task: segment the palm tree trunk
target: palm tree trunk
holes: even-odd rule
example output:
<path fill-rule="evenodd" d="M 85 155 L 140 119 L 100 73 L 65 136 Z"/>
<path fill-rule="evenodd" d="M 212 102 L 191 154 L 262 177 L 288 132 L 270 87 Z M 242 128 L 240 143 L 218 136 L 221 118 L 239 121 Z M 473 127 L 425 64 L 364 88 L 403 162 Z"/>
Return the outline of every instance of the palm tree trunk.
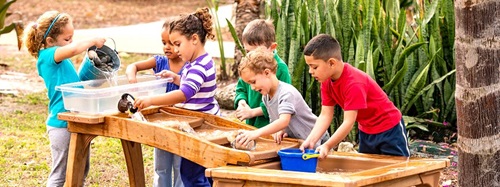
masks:
<path fill-rule="evenodd" d="M 456 33 L 455 50 L 456 58 L 456 91 L 455 95 L 457 114 L 459 157 L 459 174 L 458 178 L 460 186 L 500 186 L 500 20 L 500 0 L 485 0 L 479 1 L 455 0 Z"/>
<path fill-rule="evenodd" d="M 235 29 L 238 37 L 241 41 L 242 33 L 246 25 L 251 21 L 259 18 L 261 13 L 260 7 L 261 1 L 262 0 L 234 0 L 237 4 L 236 11 L 236 16 L 235 21 L 236 19 Z M 232 77 L 234 78 L 238 78 L 239 77 L 238 72 L 238 67 L 242 57 L 241 51 L 236 46 L 235 49 L 235 54 L 234 61 L 235 61 L 232 66 L 231 69 L 233 73 Z"/>

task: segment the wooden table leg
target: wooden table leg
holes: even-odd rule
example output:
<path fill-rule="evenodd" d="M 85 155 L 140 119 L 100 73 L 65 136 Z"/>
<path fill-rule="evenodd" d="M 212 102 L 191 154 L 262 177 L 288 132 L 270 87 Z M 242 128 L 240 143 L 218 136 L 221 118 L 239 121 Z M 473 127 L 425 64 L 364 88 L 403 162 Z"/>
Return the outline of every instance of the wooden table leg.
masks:
<path fill-rule="evenodd" d="M 121 140 L 125 156 L 128 171 L 129 177 L 130 186 L 133 187 L 145 187 L 145 179 L 144 168 L 142 151 L 141 144 L 139 143 L 129 141 L 125 140 Z"/>
<path fill-rule="evenodd" d="M 90 147 L 90 142 L 97 136 L 93 135 L 89 135 L 76 133 L 71 133 L 71 136 L 69 148 L 67 165 L 65 186 L 69 187 L 82 186 L 85 168 L 86 163 Z"/>

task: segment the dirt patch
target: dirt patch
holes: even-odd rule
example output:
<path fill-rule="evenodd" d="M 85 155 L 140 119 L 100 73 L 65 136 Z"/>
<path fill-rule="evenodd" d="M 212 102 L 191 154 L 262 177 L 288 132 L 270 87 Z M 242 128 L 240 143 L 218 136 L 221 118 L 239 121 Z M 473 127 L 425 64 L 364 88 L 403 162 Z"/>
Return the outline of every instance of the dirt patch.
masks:
<path fill-rule="evenodd" d="M 69 13 L 74 19 L 74 25 L 76 29 L 100 28 L 145 23 L 162 20 L 167 17 L 195 11 L 198 8 L 207 6 L 206 0 L 150 0 L 146 1 L 136 0 L 88 0 L 84 1 L 68 0 L 54 0 L 50 1 L 18 1 L 11 5 L 8 12 L 15 12 L 20 14 L 11 16 L 6 20 L 8 24 L 13 20 L 21 20 L 25 23 L 36 21 L 37 18 L 46 11 L 53 10 Z M 229 4 L 235 1 L 223 0 L 219 4 Z"/>
<path fill-rule="evenodd" d="M 17 1 L 10 6 L 9 12 L 14 14 L 5 19 L 7 24 L 15 20 L 21 20 L 25 24 L 35 21 L 43 13 L 50 10 L 56 10 L 68 13 L 74 18 L 73 22 L 76 29 L 101 28 L 145 23 L 163 20 L 167 17 L 193 12 L 200 7 L 207 7 L 206 0 L 194 0 L 190 1 L 180 0 L 152 0 L 148 1 L 130 0 L 106 0 L 102 1 L 94 0 L 85 1 L 65 0 L 54 0 L 49 2 L 27 1 Z M 15 45 L 0 45 L 0 93 L 14 94 L 27 92 L 42 91 L 44 88 L 43 80 L 39 77 L 36 71 L 36 61 L 33 57 L 29 56 L 25 49 L 18 51 Z M 223 0 L 218 3 L 221 5 L 230 4 L 234 2 L 230 0 Z M 230 38 L 230 34 L 226 33 L 224 38 Z M 75 64 L 82 60 L 76 60 Z"/>

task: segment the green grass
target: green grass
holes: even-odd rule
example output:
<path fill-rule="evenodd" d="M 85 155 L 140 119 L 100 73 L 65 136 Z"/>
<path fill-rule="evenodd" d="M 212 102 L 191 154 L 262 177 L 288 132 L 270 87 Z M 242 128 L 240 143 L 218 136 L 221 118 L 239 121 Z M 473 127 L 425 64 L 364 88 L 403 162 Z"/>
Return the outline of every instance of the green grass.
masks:
<path fill-rule="evenodd" d="M 0 177 L 0 186 L 44 186 L 50 171 L 51 157 L 48 137 L 46 133 L 46 127 L 45 122 L 47 115 L 48 100 L 46 91 L 38 93 L 33 93 L 15 96 L 9 95 L 0 95 L 0 128 L 0 172 L 2 177 Z M 87 177 L 85 186 L 129 186 L 128 175 L 121 143 L 119 139 L 101 137 L 97 137 L 92 141 L 91 148 L 91 164 L 89 173 Z M 36 60 L 25 51 L 21 52 L 16 51 L 7 55 L 0 55 L 0 62 L 8 65 L 8 71 L 24 73 L 37 77 Z M 151 186 L 153 177 L 153 148 L 148 146 L 143 145 L 143 155 L 146 179 L 146 186 Z M 126 66 L 134 62 L 146 59 L 152 56 L 147 54 L 120 54 L 121 66 L 117 75 L 124 75 Z M 77 71 L 85 55 L 83 54 L 71 58 Z M 146 73 L 152 73 L 152 71 L 142 71 L 141 74 Z M 217 64 L 221 63 L 219 59 L 214 59 Z M 230 60 L 228 64 L 232 63 Z"/>
<path fill-rule="evenodd" d="M 45 92 L 24 95 L 16 97 L 8 96 L 2 96 L 2 103 L 8 102 L 12 105 L 13 111 L 9 112 L 0 113 L 0 143 L 0 171 L 3 177 L 0 177 L 0 183 L 3 186 L 44 186 L 47 178 L 50 171 L 51 157 L 48 138 L 46 134 L 46 128 L 45 121 L 47 114 L 47 100 Z M 86 186 L 129 186 L 126 166 L 120 140 L 112 138 L 98 137 L 93 140 L 91 147 L 91 168 L 86 181 Z M 146 180 L 146 184 L 152 184 L 153 166 L 153 148 L 148 146 L 143 146 L 143 150 Z"/>
<path fill-rule="evenodd" d="M 48 137 L 46 133 L 46 127 L 45 122 L 47 115 L 47 104 L 48 106 L 47 91 L 14 96 L 10 95 L 0 95 L 0 102 L 2 105 L 0 112 L 0 152 L 0 182 L 1 186 L 44 186 L 50 172 L 51 156 Z M 128 175 L 121 143 L 119 139 L 100 137 L 96 137 L 91 144 L 91 164 L 89 173 L 87 177 L 85 186 L 129 186 Z M 35 59 L 26 53 L 17 53 L 13 55 L 0 57 L 0 61 L 8 65 L 10 71 L 37 75 Z M 153 177 L 153 148 L 148 146 L 143 145 L 143 154 L 147 187 L 151 186 Z M 124 74 L 126 65 L 150 57 L 151 55 L 130 54 L 129 56 L 121 56 L 122 66 L 119 71 L 120 76 Z M 83 55 L 71 58 L 77 68 L 81 61 Z"/>

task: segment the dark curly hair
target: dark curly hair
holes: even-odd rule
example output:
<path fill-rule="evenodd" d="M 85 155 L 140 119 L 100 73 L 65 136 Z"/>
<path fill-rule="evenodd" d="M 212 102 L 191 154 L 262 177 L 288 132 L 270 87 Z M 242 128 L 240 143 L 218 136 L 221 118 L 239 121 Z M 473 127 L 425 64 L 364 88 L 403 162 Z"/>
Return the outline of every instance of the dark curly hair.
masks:
<path fill-rule="evenodd" d="M 179 31 L 183 35 L 190 39 L 193 34 L 198 35 L 202 43 L 205 44 L 207 38 L 213 40 L 216 36 L 212 33 L 213 29 L 212 24 L 213 26 L 212 17 L 210 13 L 209 14 L 209 9 L 205 7 L 206 8 L 198 8 L 196 12 L 188 15 L 184 15 L 175 20 L 170 23 L 170 33 L 175 31 Z"/>

